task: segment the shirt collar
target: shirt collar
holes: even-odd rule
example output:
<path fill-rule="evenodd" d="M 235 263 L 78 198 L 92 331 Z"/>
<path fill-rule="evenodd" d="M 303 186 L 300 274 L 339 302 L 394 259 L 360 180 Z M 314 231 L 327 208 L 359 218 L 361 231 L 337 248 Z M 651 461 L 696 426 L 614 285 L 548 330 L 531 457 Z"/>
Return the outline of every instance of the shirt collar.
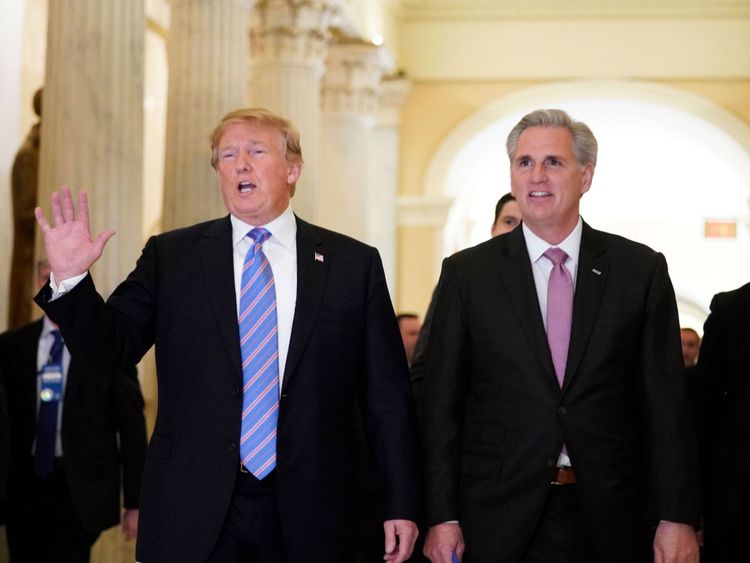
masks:
<path fill-rule="evenodd" d="M 275 241 L 287 249 L 293 249 L 295 245 L 296 232 L 297 226 L 295 217 L 289 205 L 284 212 L 275 219 L 262 226 L 271 232 L 272 236 L 268 241 Z M 245 238 L 249 231 L 256 227 L 262 225 L 251 225 L 230 214 L 230 218 L 232 226 L 232 234 L 233 246 L 237 245 Z"/>
<path fill-rule="evenodd" d="M 570 259 L 577 263 L 579 255 L 582 232 L 582 219 L 579 215 L 578 221 L 572 232 L 558 245 L 552 245 L 536 235 L 522 222 L 523 233 L 531 262 L 534 263 L 541 258 L 546 251 L 552 247 L 560 248 L 566 252 Z"/>
<path fill-rule="evenodd" d="M 41 336 L 42 338 L 46 337 L 54 330 L 59 330 L 57 324 L 53 323 L 46 315 L 42 317 L 43 321 Z"/>

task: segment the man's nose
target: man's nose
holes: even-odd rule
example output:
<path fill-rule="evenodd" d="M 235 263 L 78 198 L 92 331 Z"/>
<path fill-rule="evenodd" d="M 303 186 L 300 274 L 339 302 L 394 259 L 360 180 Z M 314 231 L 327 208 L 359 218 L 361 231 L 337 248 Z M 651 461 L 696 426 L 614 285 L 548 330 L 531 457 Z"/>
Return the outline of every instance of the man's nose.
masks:
<path fill-rule="evenodd" d="M 251 167 L 250 159 L 245 154 L 240 154 L 237 159 L 236 166 L 237 172 L 245 172 L 250 170 L 252 166 Z"/>
<path fill-rule="evenodd" d="M 539 163 L 534 165 L 531 172 L 531 181 L 537 183 L 546 181 L 547 177 L 546 172 L 544 168 L 543 163 Z"/>

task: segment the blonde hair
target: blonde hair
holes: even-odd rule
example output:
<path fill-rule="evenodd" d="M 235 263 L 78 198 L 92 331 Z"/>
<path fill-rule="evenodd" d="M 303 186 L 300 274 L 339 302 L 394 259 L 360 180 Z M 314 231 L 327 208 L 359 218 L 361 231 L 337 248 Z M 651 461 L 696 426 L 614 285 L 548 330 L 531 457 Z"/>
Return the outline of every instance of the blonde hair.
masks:
<path fill-rule="evenodd" d="M 211 165 L 215 170 L 218 162 L 218 145 L 226 129 L 232 124 L 246 122 L 257 123 L 274 127 L 279 131 L 285 140 L 287 161 L 296 163 L 303 164 L 299 132 L 291 121 L 279 114 L 263 108 L 241 108 L 228 113 L 224 116 L 211 134 Z"/>

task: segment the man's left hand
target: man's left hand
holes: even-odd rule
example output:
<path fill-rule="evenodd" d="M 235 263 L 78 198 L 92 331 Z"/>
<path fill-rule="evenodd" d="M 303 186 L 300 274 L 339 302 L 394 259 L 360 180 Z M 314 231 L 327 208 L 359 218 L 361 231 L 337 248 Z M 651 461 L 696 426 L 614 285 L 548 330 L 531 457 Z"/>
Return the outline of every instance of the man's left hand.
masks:
<path fill-rule="evenodd" d="M 655 563 L 699 563 L 699 550 L 694 527 L 688 524 L 661 521 L 657 527 L 653 545 Z"/>
<path fill-rule="evenodd" d="M 122 530 L 126 540 L 130 541 L 136 539 L 137 533 L 139 513 L 139 509 L 125 509 L 123 513 L 122 522 Z"/>
<path fill-rule="evenodd" d="M 384 561 L 388 561 L 396 563 L 401 563 L 408 559 L 411 554 L 418 535 L 418 529 L 415 522 L 408 520 L 389 520 L 384 522 L 385 542 L 385 552 Z"/>

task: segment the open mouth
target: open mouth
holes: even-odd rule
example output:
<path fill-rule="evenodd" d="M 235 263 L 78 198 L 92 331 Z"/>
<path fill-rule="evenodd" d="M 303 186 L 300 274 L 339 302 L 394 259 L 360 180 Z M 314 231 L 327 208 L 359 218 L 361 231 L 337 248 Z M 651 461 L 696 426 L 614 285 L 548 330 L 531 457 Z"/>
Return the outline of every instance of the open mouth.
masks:
<path fill-rule="evenodd" d="M 549 192 L 545 191 L 532 191 L 534 192 L 530 192 L 529 196 L 533 198 L 539 198 L 550 197 L 553 195 Z"/>
<path fill-rule="evenodd" d="M 238 191 L 242 194 L 247 194 L 249 193 L 256 188 L 256 185 L 248 181 L 243 181 L 238 184 Z"/>

